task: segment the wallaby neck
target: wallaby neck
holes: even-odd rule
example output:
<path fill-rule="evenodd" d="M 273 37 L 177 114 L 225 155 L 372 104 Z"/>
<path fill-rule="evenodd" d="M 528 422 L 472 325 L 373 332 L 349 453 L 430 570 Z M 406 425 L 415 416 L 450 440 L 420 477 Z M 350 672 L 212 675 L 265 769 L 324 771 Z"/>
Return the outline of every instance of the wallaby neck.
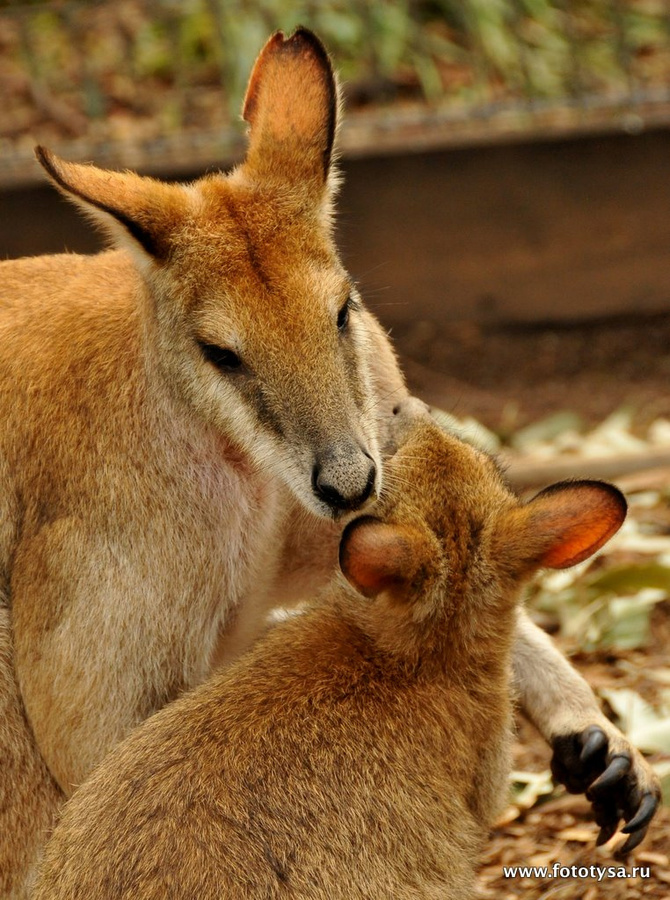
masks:
<path fill-rule="evenodd" d="M 516 604 L 512 601 L 496 604 L 484 601 L 475 609 L 472 603 L 452 604 L 451 608 L 442 608 L 417 620 L 405 606 L 379 598 L 375 601 L 363 601 L 359 596 L 356 601 L 347 593 L 340 597 L 339 605 L 389 658 L 395 658 L 404 669 L 414 671 L 419 676 L 453 683 L 467 681 L 506 678 L 509 669 L 516 617 Z"/>

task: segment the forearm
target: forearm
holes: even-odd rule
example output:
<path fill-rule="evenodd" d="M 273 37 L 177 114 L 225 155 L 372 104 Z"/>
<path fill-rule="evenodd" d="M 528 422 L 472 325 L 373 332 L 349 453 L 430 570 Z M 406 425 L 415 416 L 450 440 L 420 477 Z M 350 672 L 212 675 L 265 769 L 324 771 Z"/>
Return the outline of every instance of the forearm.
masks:
<path fill-rule="evenodd" d="M 575 732 L 591 724 L 610 724 L 601 711 L 594 693 L 582 677 L 561 653 L 548 635 L 533 623 L 525 612 L 519 609 L 513 660 L 513 673 L 515 685 L 521 708 L 549 743 L 558 735 Z"/>

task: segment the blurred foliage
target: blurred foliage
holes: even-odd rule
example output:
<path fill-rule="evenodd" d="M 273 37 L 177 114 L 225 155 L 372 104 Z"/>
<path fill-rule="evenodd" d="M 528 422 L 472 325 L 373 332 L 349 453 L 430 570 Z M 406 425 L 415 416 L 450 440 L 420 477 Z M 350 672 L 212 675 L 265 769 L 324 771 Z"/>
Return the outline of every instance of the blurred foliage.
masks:
<path fill-rule="evenodd" d="M 563 573 L 547 575 L 538 582 L 532 602 L 535 608 L 556 617 L 561 635 L 572 640 L 582 650 L 591 651 L 599 649 L 630 650 L 643 647 L 648 643 L 651 617 L 654 606 L 667 599 L 670 592 L 670 568 L 655 562 L 641 564 L 629 564 L 606 570 L 605 574 L 582 574 L 577 570 L 562 578 Z"/>
<path fill-rule="evenodd" d="M 410 0 L 343 0 L 327 3 L 308 0 L 119 0 L 110 2 L 49 1 L 0 6 L 0 89 L 6 101 L 0 117 L 0 135 L 12 136 L 50 119 L 67 136 L 80 134 L 88 120 L 118 117 L 121 133 L 129 118 L 155 117 L 162 128 L 217 126 L 237 117 L 246 81 L 257 52 L 271 32 L 279 28 L 289 33 L 299 23 L 316 30 L 333 53 L 353 104 L 401 101 L 407 97 L 472 107 L 516 100 L 527 102 L 613 93 L 670 82 L 670 32 L 663 0 L 573 0 Z"/>
<path fill-rule="evenodd" d="M 651 473 L 648 477 L 639 474 L 637 485 L 629 494 L 629 514 L 622 528 L 599 557 L 569 570 L 545 573 L 536 582 L 530 599 L 534 608 L 550 619 L 559 633 L 579 649 L 587 651 L 602 650 L 625 651 L 641 648 L 648 644 L 654 608 L 661 603 L 667 605 L 670 598 L 670 497 L 665 478 L 659 479 Z M 515 432 L 510 439 L 510 447 L 528 461 L 558 462 L 572 460 L 576 471 L 589 460 L 640 458 L 669 446 L 670 422 L 659 418 L 649 425 L 646 435 L 633 433 L 633 410 L 622 407 L 588 432 L 579 416 L 568 410 L 554 414 Z"/>
<path fill-rule="evenodd" d="M 608 702 L 616 715 L 621 728 L 639 749 L 652 753 L 656 752 L 670 754 L 670 688 L 659 692 L 658 708 L 653 707 L 634 691 L 626 689 L 601 689 L 600 693 Z"/>

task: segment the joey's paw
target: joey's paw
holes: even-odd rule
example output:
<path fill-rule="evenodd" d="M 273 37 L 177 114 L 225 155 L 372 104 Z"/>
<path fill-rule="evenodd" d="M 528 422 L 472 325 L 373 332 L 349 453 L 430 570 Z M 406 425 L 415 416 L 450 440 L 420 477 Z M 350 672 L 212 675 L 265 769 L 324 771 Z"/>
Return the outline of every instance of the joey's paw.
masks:
<path fill-rule="evenodd" d="M 626 823 L 621 831 L 629 836 L 617 852 L 617 856 L 625 856 L 641 843 L 660 802 L 660 783 L 654 772 L 641 754 L 619 733 L 608 735 L 599 725 L 592 725 L 581 732 L 561 736 L 552 741 L 553 753 L 551 768 L 554 779 L 565 786 L 570 793 L 584 793 L 592 804 L 595 820 L 601 829 L 596 842 L 598 846 L 608 841 L 616 833 L 621 819 Z"/>

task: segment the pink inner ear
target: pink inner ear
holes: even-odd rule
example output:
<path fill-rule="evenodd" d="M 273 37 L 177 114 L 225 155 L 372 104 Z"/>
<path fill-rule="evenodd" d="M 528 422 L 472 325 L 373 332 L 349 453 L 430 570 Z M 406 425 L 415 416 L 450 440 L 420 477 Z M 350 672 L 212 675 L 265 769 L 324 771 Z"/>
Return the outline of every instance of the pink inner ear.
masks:
<path fill-rule="evenodd" d="M 616 488 L 606 484 L 584 482 L 560 486 L 548 492 L 545 499 L 540 494 L 535 502 L 539 505 L 550 505 L 544 512 L 552 541 L 544 553 L 541 564 L 553 568 L 565 568 L 576 564 L 588 558 L 604 545 L 620 528 L 626 516 L 626 501 Z"/>
<path fill-rule="evenodd" d="M 368 597 L 375 597 L 384 590 L 394 587 L 399 588 L 411 577 L 413 569 L 413 548 L 407 534 L 398 527 L 378 522 L 364 522 L 354 527 L 344 539 L 340 551 L 340 563 L 343 573 L 347 579 L 359 592 Z"/>

